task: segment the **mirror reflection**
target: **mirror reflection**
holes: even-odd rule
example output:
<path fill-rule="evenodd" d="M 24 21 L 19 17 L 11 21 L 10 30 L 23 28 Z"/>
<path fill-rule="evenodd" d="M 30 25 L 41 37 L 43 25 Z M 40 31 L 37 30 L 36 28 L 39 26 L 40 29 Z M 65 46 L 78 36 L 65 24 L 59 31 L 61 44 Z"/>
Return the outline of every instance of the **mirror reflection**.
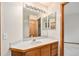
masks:
<path fill-rule="evenodd" d="M 52 12 L 47 11 L 49 10 L 45 8 L 40 8 L 35 6 L 32 4 L 33 5 L 26 3 L 24 3 L 23 12 L 23 34 L 24 38 L 31 37 L 35 37 L 46 36 L 47 37 L 48 36 L 48 32 L 50 32 L 47 30 L 53 30 L 51 31 L 56 30 L 56 12 L 50 11 Z"/>

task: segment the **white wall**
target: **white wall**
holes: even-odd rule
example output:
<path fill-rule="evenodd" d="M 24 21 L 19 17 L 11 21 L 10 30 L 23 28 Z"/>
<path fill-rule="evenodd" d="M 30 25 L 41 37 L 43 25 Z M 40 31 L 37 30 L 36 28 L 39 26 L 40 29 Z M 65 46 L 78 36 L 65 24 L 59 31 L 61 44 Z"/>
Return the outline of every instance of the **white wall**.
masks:
<path fill-rule="evenodd" d="M 65 19 L 64 17 L 65 23 L 64 21 L 65 25 L 64 23 L 65 29 L 65 31 L 64 36 L 65 34 L 64 41 L 67 42 L 75 42 L 79 43 L 79 3 L 75 2 L 74 3 L 72 2 L 73 3 L 68 3 L 65 7 Z"/>
<path fill-rule="evenodd" d="M 8 48 L 9 50 L 9 44 L 10 42 L 14 42 L 18 40 L 22 40 L 23 38 L 23 12 L 22 3 L 12 2 L 8 3 L 10 2 L 3 2 L 5 3 L 1 3 L 1 13 L 2 11 L 1 16 L 1 31 L 2 29 L 1 33 L 2 37 L 1 35 L 2 39 L 1 37 L 2 41 L 1 39 L 2 44 L 1 42 L 2 47 L 0 48 L 2 48 L 1 51 L 2 51 L 1 55 L 9 55 L 7 53 L 9 52 Z M 3 34 L 5 32 L 6 32 L 8 36 L 9 37 L 5 40 L 4 41 Z"/>
<path fill-rule="evenodd" d="M 56 30 L 50 30 L 52 29 L 43 30 L 41 27 L 41 35 L 43 36 L 47 36 L 53 38 L 51 37 L 56 37 L 59 41 L 60 39 L 60 5 L 58 4 L 52 11 L 52 13 L 56 12 Z M 41 25 L 43 23 L 41 20 Z M 42 18 L 42 20 L 43 20 L 43 19 Z M 41 26 L 42 28 L 42 25 Z"/>

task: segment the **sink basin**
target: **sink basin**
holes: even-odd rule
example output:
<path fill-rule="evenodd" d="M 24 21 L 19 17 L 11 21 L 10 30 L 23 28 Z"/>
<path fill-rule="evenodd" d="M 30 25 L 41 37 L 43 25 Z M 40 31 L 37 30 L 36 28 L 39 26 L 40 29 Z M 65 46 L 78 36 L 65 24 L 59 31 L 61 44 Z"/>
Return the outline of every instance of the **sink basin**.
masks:
<path fill-rule="evenodd" d="M 32 41 L 31 44 L 38 44 L 42 43 L 42 41 Z"/>

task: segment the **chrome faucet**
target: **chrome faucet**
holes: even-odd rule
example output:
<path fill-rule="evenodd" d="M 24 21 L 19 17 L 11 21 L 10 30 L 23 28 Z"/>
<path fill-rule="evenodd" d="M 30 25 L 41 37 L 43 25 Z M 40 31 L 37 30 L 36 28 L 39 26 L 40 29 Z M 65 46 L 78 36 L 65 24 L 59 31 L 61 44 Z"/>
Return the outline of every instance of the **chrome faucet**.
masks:
<path fill-rule="evenodd" d="M 34 41 L 36 41 L 35 37 L 33 40 Z"/>

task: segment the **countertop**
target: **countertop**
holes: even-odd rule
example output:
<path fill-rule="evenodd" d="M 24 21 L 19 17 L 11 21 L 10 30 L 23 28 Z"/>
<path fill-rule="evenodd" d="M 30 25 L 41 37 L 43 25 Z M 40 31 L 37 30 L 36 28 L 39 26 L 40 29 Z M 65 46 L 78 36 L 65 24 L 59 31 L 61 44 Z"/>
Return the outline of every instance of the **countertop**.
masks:
<path fill-rule="evenodd" d="M 13 48 L 23 50 L 29 49 L 40 46 L 53 43 L 53 42 L 57 42 L 58 40 L 55 38 L 42 38 L 40 39 L 36 39 L 36 41 L 30 40 L 26 41 L 22 41 L 18 43 L 11 45 L 10 49 L 11 48 Z"/>

